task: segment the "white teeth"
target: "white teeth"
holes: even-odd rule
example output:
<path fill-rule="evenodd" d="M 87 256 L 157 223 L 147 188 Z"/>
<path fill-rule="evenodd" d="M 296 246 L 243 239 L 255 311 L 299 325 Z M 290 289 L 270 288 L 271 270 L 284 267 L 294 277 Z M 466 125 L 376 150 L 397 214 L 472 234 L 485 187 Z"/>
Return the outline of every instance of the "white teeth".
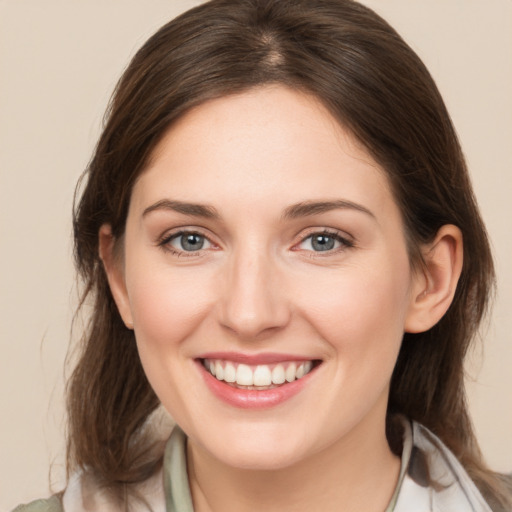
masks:
<path fill-rule="evenodd" d="M 223 380 L 224 376 L 224 369 L 220 361 L 216 361 L 215 368 L 215 375 L 218 380 Z"/>
<path fill-rule="evenodd" d="M 295 380 L 296 376 L 296 367 L 295 363 L 291 363 L 286 370 L 285 375 L 286 380 L 287 382 L 291 382 Z"/>
<path fill-rule="evenodd" d="M 228 362 L 225 366 L 224 371 L 224 380 L 229 383 L 232 383 L 236 381 L 236 371 L 235 367 L 232 363 Z"/>
<path fill-rule="evenodd" d="M 204 367 L 215 377 L 219 380 L 243 386 L 254 386 L 255 389 L 262 388 L 267 388 L 273 385 L 279 385 L 299 379 L 311 371 L 313 367 L 313 361 L 306 361 L 299 364 L 295 362 L 280 364 L 276 364 L 272 369 L 267 365 L 259 365 L 255 368 L 245 364 L 237 364 L 230 361 L 204 359 L 203 363 Z"/>
<path fill-rule="evenodd" d="M 254 372 L 253 381 L 254 379 L 253 385 L 258 386 L 270 386 L 272 383 L 272 377 L 271 372 L 268 366 L 263 365 L 259 365 Z"/>
<path fill-rule="evenodd" d="M 247 385 L 249 386 L 254 385 L 253 378 L 253 373 L 250 367 L 244 364 L 239 364 L 236 373 L 236 383 L 240 385 Z"/>
<path fill-rule="evenodd" d="M 279 363 L 272 371 L 272 383 L 275 384 L 281 384 L 285 382 L 285 372 L 283 366 Z"/>

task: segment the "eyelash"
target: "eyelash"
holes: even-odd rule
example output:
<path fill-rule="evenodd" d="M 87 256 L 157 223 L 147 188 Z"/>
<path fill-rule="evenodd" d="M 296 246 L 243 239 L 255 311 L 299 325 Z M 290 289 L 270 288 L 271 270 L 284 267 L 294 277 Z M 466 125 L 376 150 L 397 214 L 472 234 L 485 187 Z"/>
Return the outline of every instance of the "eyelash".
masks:
<path fill-rule="evenodd" d="M 298 251 L 298 249 L 294 249 L 315 236 L 323 236 L 331 238 L 341 246 L 334 249 L 328 249 L 324 251 L 316 251 L 310 250 L 304 251 L 310 253 L 308 257 L 323 257 L 339 253 L 346 249 L 354 247 L 354 242 L 341 235 L 338 231 L 326 229 L 321 230 L 312 230 L 307 235 L 302 237 L 298 243 L 294 244 L 292 250 Z M 215 245 L 207 236 L 200 232 L 195 230 L 188 230 L 184 229 L 170 234 L 164 234 L 157 242 L 157 246 L 163 250 L 179 257 L 198 257 L 205 249 L 200 249 L 195 251 L 176 250 L 170 243 L 174 240 L 186 235 L 196 235 L 204 239 L 210 244 Z"/>
<path fill-rule="evenodd" d="M 173 232 L 172 234 L 164 234 L 157 242 L 158 247 L 159 247 L 166 252 L 168 252 L 175 256 L 182 257 L 197 257 L 204 249 L 200 249 L 196 251 L 181 251 L 174 248 L 170 243 L 174 240 L 186 235 L 190 236 L 192 235 L 196 235 L 202 238 L 212 245 L 215 245 L 209 238 L 200 232 L 195 230 L 188 230 L 184 229 L 177 232 Z"/>
<path fill-rule="evenodd" d="M 354 247 L 354 242 L 346 237 L 342 236 L 337 230 L 321 229 L 323 230 L 311 230 L 307 235 L 302 237 L 298 243 L 294 245 L 294 248 L 300 246 L 309 239 L 320 236 L 330 237 L 340 244 L 340 247 L 323 251 L 306 251 L 311 258 L 318 257 L 326 257 L 334 255 L 332 254 L 337 254 L 347 249 Z M 293 249 L 297 251 L 301 249 Z"/>

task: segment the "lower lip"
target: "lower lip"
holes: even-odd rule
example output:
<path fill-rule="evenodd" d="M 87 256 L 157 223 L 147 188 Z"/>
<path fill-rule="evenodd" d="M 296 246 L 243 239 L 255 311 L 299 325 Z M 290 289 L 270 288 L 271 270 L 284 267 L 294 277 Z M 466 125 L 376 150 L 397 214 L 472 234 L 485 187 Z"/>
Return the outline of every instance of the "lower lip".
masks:
<path fill-rule="evenodd" d="M 224 402 L 232 406 L 245 409 L 262 409 L 276 406 L 286 401 L 294 396 L 302 390 L 307 385 L 316 369 L 315 367 L 306 375 L 299 379 L 268 390 L 252 390 L 235 388 L 224 382 L 217 379 L 208 372 L 204 367 L 201 361 L 196 361 L 200 369 L 203 378 L 210 391 L 218 398 Z"/>

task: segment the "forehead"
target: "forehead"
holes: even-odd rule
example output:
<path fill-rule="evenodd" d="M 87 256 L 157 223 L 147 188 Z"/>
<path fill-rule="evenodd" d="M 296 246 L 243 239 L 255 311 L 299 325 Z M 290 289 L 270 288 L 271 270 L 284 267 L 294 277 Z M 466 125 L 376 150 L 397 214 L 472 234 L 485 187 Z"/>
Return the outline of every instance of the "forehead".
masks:
<path fill-rule="evenodd" d="M 145 203 L 161 199 L 163 194 L 171 194 L 174 199 L 208 203 L 242 200 L 248 204 L 283 204 L 309 200 L 313 197 L 344 196 L 353 201 L 368 202 L 381 208 L 392 199 L 386 173 L 347 129 L 342 126 L 314 96 L 281 86 L 265 86 L 239 94 L 212 100 L 192 109 L 170 128 L 154 151 L 148 166 L 139 179 L 134 189 L 133 200 Z"/>

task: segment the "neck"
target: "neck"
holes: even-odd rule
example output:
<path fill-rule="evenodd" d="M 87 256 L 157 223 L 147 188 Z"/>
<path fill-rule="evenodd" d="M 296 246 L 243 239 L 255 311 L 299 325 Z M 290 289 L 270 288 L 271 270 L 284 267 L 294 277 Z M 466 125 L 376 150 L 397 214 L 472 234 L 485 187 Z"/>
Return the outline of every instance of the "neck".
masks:
<path fill-rule="evenodd" d="M 321 451 L 298 463 L 282 469 L 265 471 L 261 470 L 250 470 L 231 467 L 212 457 L 189 440 L 187 450 L 189 479 L 195 512 L 252 512 L 257 509 L 272 512 L 291 510 L 298 512 L 320 510 L 327 512 L 383 511 L 390 501 L 397 483 L 401 461 L 390 451 L 385 434 L 384 420 L 377 426 L 374 421 L 359 425 L 353 432 L 325 450 Z"/>

